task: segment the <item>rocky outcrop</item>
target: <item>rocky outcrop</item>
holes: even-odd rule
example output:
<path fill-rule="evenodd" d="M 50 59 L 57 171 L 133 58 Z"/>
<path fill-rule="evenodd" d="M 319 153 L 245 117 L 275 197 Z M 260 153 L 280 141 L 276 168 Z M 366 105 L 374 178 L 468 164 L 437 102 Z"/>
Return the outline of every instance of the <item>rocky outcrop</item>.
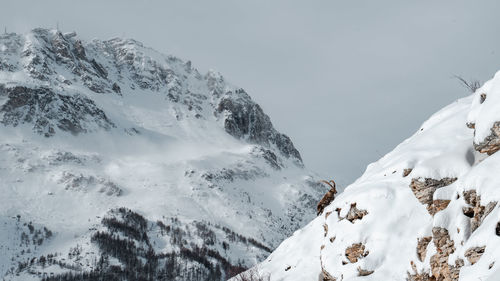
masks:
<path fill-rule="evenodd" d="M 336 281 L 338 280 L 334 277 L 328 272 L 323 268 L 322 267 L 322 271 L 319 279 L 321 280 L 319 281 Z"/>
<path fill-rule="evenodd" d="M 410 187 L 415 196 L 421 204 L 426 205 L 427 209 L 431 215 L 434 215 L 436 212 L 445 208 L 449 202 L 447 202 L 444 200 L 439 200 L 433 201 L 433 195 L 436 190 L 440 188 L 451 184 L 456 181 L 457 178 L 450 178 L 446 177 L 438 180 L 437 179 L 427 178 L 423 179 L 419 178 L 414 178 L 411 182 Z"/>
<path fill-rule="evenodd" d="M 407 177 L 412 171 L 412 169 L 410 168 L 406 168 L 408 169 L 404 169 L 403 172 L 402 176 L 405 177 Z"/>
<path fill-rule="evenodd" d="M 53 136 L 57 129 L 76 135 L 93 131 L 100 129 L 109 130 L 116 126 L 108 118 L 104 112 L 91 100 L 81 95 L 66 95 L 58 94 L 47 88 L 29 88 L 21 86 L 10 88 L 4 87 L 0 88 L 0 96 L 6 96 L 8 101 L 0 107 L 0 113 L 3 113 L 3 117 L 0 121 L 3 125 L 17 126 L 21 124 L 32 124 L 34 131 L 47 137 Z"/>
<path fill-rule="evenodd" d="M 433 216 L 438 212 L 445 209 L 449 204 L 452 201 L 448 200 L 443 200 L 439 199 L 437 200 L 433 200 L 432 204 L 428 205 L 427 208 L 428 212 Z"/>
<path fill-rule="evenodd" d="M 430 262 L 432 276 L 434 277 L 436 281 L 457 281 L 459 277 L 460 269 L 464 264 L 463 260 L 459 259 L 455 261 L 455 265 L 450 265 L 448 260 L 450 255 L 455 252 L 455 248 L 454 241 L 450 237 L 447 229 L 439 227 L 434 227 L 432 230 L 433 238 L 433 242 L 438 252 L 432 256 Z"/>
<path fill-rule="evenodd" d="M 475 150 L 480 152 L 481 153 L 485 153 L 489 155 L 491 155 L 500 150 L 500 121 L 496 121 L 498 122 L 495 122 L 490 130 L 491 132 L 482 142 L 478 143 L 474 143 L 474 148 Z"/>
<path fill-rule="evenodd" d="M 12 33 L 1 35 L 2 53 L 0 57 L 0 71 L 22 70 L 33 79 L 41 81 L 49 89 L 59 94 L 59 90 L 69 85 L 82 85 L 95 93 L 124 95 L 129 88 L 133 91 L 137 88 L 164 94 L 169 101 L 188 109 L 176 111 L 175 115 L 178 121 L 189 115 L 198 119 L 207 118 L 206 113 L 212 111 L 217 118 L 221 118 L 225 131 L 236 138 L 260 145 L 272 152 L 264 155 L 269 162 L 277 170 L 281 165 L 272 153 L 278 152 L 287 158 L 293 159 L 297 165 L 303 166 L 300 154 L 288 136 L 279 132 L 274 128 L 270 119 L 243 89 L 227 85 L 222 76 L 212 71 L 203 76 L 194 68 L 189 61 L 185 62 L 173 56 L 166 56 L 146 47 L 140 42 L 130 39 L 116 38 L 104 41 L 94 40 L 90 42 L 83 42 L 77 38 L 76 33 L 63 33 L 38 27 L 25 36 Z M 64 123 L 60 125 L 74 134 L 87 129 L 74 124 Z M 43 133 L 48 136 L 53 135 L 53 126 L 48 126 Z M 37 127 L 45 127 L 45 121 L 41 120 Z M 18 60 L 16 66 L 10 62 Z M 203 84 L 207 87 L 198 87 Z"/>
<path fill-rule="evenodd" d="M 433 237 L 429 236 L 427 237 L 419 238 L 417 241 L 417 255 L 418 259 L 422 262 L 425 260 L 427 249 L 428 244 L 431 242 L 432 238 Z"/>
<path fill-rule="evenodd" d="M 484 246 L 480 247 L 474 247 L 467 250 L 464 255 L 467 259 L 472 265 L 476 263 L 481 257 L 484 253 L 486 247 Z"/>
<path fill-rule="evenodd" d="M 362 243 L 357 243 L 345 249 L 345 256 L 349 261 L 350 263 L 354 263 L 358 262 L 358 260 L 363 258 L 367 256 L 369 253 L 369 251 L 365 251 L 365 245 Z"/>
<path fill-rule="evenodd" d="M 481 197 L 477 194 L 475 190 L 469 190 L 463 192 L 465 202 L 469 205 L 462 209 L 464 215 L 470 218 L 471 228 L 472 232 L 476 230 L 481 224 L 484 219 L 493 209 L 496 206 L 497 202 L 490 202 L 485 206 L 481 205 Z"/>
<path fill-rule="evenodd" d="M 353 223 L 357 220 L 361 220 L 364 216 L 368 214 L 369 213 L 365 210 L 359 209 L 356 208 L 356 203 L 352 203 L 348 212 L 345 218 L 352 223 Z"/>
<path fill-rule="evenodd" d="M 464 263 L 462 259 L 455 260 L 454 265 L 449 265 L 449 256 L 454 253 L 456 249 L 454 242 L 451 238 L 447 229 L 440 227 L 434 227 L 432 230 L 432 236 L 419 238 L 417 242 L 417 256 L 420 262 L 425 261 L 428 244 L 432 241 L 436 249 L 436 253 L 430 258 L 430 268 L 431 274 L 423 270 L 419 272 L 414 262 L 411 262 L 413 273 L 408 272 L 407 281 L 458 281 L 460 270 Z"/>
<path fill-rule="evenodd" d="M 324 237 L 326 237 L 328 234 L 328 224 L 324 223 L 326 224 L 323 224 L 324 233 Z"/>
<path fill-rule="evenodd" d="M 68 172 L 64 172 L 58 182 L 59 183 L 64 185 L 66 190 L 78 191 L 89 192 L 92 188 L 96 188 L 98 192 L 102 193 L 109 196 L 119 196 L 124 192 L 118 185 L 111 181 L 107 179 L 101 177 L 97 177 L 90 175 L 84 175 L 82 174 L 78 175 Z"/>
<path fill-rule="evenodd" d="M 264 147 L 258 146 L 252 150 L 252 154 L 256 155 L 255 156 L 263 158 L 272 168 L 276 170 L 280 170 L 283 168 L 283 164 L 280 159 L 272 150 L 263 148 Z"/>
<path fill-rule="evenodd" d="M 94 59 L 88 58 L 84 45 L 81 41 L 72 39 L 77 33 L 63 34 L 59 31 L 55 32 L 46 29 L 39 28 L 32 30 L 33 40 L 26 43 L 23 49 L 22 56 L 27 62 L 25 67 L 31 77 L 38 80 L 52 82 L 50 77 L 58 74 L 55 65 L 60 65 L 64 67 L 80 79 L 85 86 L 92 91 L 98 93 L 104 93 L 111 92 L 109 79 L 107 79 L 107 70 Z M 70 80 L 58 81 L 67 84 L 72 84 Z"/>
<path fill-rule="evenodd" d="M 265 114 L 260 106 L 251 100 L 250 96 L 242 89 L 238 89 L 233 92 L 227 92 L 220 100 L 216 109 L 217 114 L 224 114 L 224 127 L 227 133 L 237 138 L 246 140 L 252 143 L 260 144 L 267 147 L 274 146 L 286 157 L 296 159 L 299 163 L 303 163 L 300 154 L 293 144 L 289 137 L 276 131 L 273 126 L 268 115 Z"/>

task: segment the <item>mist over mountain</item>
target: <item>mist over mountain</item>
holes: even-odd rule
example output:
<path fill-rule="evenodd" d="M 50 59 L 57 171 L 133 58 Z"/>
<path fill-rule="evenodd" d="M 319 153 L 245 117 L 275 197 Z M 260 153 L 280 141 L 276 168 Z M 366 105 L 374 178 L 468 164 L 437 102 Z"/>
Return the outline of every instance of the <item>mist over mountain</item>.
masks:
<path fill-rule="evenodd" d="M 269 118 L 242 88 L 232 85 L 219 73 L 212 71 L 202 74 L 188 61 L 159 53 L 135 40 L 118 38 L 85 42 L 76 34 L 38 28 L 25 34 L 7 33 L 0 36 L 0 179 L 0 252 L 0 277 L 10 280 L 224 280 L 261 261 L 285 238 L 314 217 L 316 203 L 326 189 L 314 174 L 304 167 L 300 154 L 289 137 L 277 131 Z"/>

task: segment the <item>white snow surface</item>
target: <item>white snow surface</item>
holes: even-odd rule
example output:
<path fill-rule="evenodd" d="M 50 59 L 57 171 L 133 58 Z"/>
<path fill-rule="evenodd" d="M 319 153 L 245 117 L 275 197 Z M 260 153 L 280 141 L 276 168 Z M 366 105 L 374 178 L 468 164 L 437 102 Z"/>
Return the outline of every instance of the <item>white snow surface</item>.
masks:
<path fill-rule="evenodd" d="M 22 271 L 20 276 L 15 277 L 17 262 L 53 253 L 65 258 L 70 249 L 80 246 L 87 254 L 82 268 L 87 269 L 98 250 L 89 240 L 102 218 L 113 208 L 125 207 L 137 212 L 153 222 L 174 217 L 187 226 L 196 220 L 219 225 L 256 240 L 272 249 L 295 230 L 314 217 L 315 203 L 327 189 L 318 183 L 317 176 L 299 165 L 296 160 L 281 154 L 276 146 L 256 143 L 231 136 L 224 129 L 225 113 L 216 114 L 216 107 L 221 97 L 250 100 L 245 93 L 237 96 L 238 88 L 226 83 L 220 74 L 213 72 L 202 75 L 188 63 L 171 56 L 162 55 L 133 40 L 117 39 L 102 41 L 83 42 L 88 60 L 92 58 L 107 71 L 107 79 L 97 75 L 90 63 L 58 57 L 48 51 L 48 40 L 56 47 L 57 39 L 76 47 L 75 34 L 63 35 L 58 32 L 38 29 L 24 35 L 8 34 L 0 37 L 0 83 L 8 87 L 24 86 L 30 88 L 47 87 L 65 96 L 79 95 L 89 98 L 102 110 L 115 126 L 107 131 L 85 119 L 87 132 L 73 135 L 56 127 L 54 136 L 46 137 L 34 132 L 30 122 L 13 126 L 0 124 L 0 271 L 0 277 L 27 280 L 35 277 Z M 227 259 L 249 267 L 269 254 L 260 249 L 235 243 L 224 254 Z M 37 230 L 46 228 L 54 234 L 40 245 L 23 245 L 19 238 L 31 221 Z M 263 155 L 266 150 L 276 155 L 279 168 L 273 167 Z M 155 240 L 159 251 L 168 248 L 168 238 Z M 62 272 L 53 266 L 34 270 L 47 274 Z M 120 94 L 110 90 L 115 80 L 121 89 Z M 0 95 L 0 107 L 7 102 L 7 96 Z M 166 97 L 171 92 L 180 93 L 179 97 Z M 33 63 L 38 60 L 46 61 L 46 65 Z M 92 91 L 93 86 L 103 93 Z"/>
<path fill-rule="evenodd" d="M 432 241 L 428 246 L 424 262 L 418 261 L 416 249 L 418 237 L 432 236 L 432 227 L 443 227 L 447 229 L 456 249 L 449 257 L 448 264 L 453 265 L 457 259 L 463 259 L 465 264 L 461 269 L 459 281 L 484 280 L 500 280 L 500 239 L 497 228 L 500 218 L 499 204 L 483 220 L 480 226 L 472 233 L 470 219 L 461 210 L 465 205 L 463 191 L 476 190 L 481 200 L 481 205 L 485 206 L 490 202 L 500 201 L 500 176 L 500 153 L 489 156 L 476 152 L 473 145 L 490 134 L 490 128 L 496 121 L 500 121 L 500 73 L 494 77 L 472 95 L 454 102 L 436 113 L 419 128 L 416 133 L 378 161 L 369 165 L 363 175 L 348 187 L 325 209 L 324 213 L 285 241 L 264 261 L 257 266 L 262 274 L 270 274 L 271 280 L 319 280 L 322 268 L 339 281 L 368 280 L 407 280 L 407 273 L 415 274 L 411 266 L 412 261 L 419 272 L 430 273 L 430 259 L 437 251 Z M 457 178 L 455 182 L 434 192 L 434 199 L 452 200 L 447 208 L 431 216 L 424 205 L 417 200 L 410 187 L 412 179 L 424 178 L 441 179 L 446 177 Z M 368 254 L 354 263 L 349 262 L 345 253 L 346 248 L 356 243 L 363 243 Z M 482 246 L 486 249 L 478 262 L 472 265 L 463 255 L 469 248 Z M 350 221 L 340 218 L 345 216 L 353 202 L 356 208 L 369 212 L 360 220 Z M 370 275 L 358 276 L 358 268 L 374 272 Z M 465 125 L 471 122 L 476 124 L 475 133 Z M 482 92 L 487 95 L 486 101 L 481 104 L 479 99 Z M 413 169 L 409 176 L 403 177 L 403 169 Z M 336 213 L 340 208 L 340 217 Z"/>

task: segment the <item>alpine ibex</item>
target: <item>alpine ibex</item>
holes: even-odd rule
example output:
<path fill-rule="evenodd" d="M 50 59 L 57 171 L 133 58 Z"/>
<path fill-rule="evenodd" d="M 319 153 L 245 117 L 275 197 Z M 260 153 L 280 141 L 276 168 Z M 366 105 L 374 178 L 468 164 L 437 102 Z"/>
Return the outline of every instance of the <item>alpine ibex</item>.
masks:
<path fill-rule="evenodd" d="M 320 181 L 330 186 L 331 188 L 323 197 L 319 202 L 317 206 L 317 215 L 319 215 L 323 212 L 324 208 L 330 204 L 335 198 L 335 196 L 337 192 L 336 188 L 336 184 L 334 180 L 330 180 L 329 182 L 325 180 Z"/>

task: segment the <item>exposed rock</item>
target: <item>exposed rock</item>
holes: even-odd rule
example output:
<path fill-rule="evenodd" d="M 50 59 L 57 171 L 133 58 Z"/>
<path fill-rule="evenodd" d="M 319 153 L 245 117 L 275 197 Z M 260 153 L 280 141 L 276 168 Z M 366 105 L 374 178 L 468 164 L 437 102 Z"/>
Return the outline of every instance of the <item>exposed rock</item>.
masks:
<path fill-rule="evenodd" d="M 220 181 L 233 182 L 238 179 L 247 180 L 254 180 L 258 178 L 268 177 L 269 175 L 261 168 L 257 166 L 252 166 L 246 169 L 238 165 L 228 168 L 223 168 L 219 170 L 209 171 L 206 172 L 201 175 L 202 178 L 211 183 L 220 182 Z"/>
<path fill-rule="evenodd" d="M 491 155 L 499 150 L 500 150 L 500 121 L 496 121 L 498 122 L 495 122 L 490 130 L 491 131 L 490 135 L 485 138 L 482 142 L 478 143 L 479 144 L 474 143 L 474 148 L 475 150 L 480 152 L 481 153 L 486 153 L 489 155 Z"/>
<path fill-rule="evenodd" d="M 421 178 L 416 178 L 411 181 L 410 187 L 418 200 L 423 204 L 428 205 L 432 204 L 433 199 L 433 195 L 436 190 L 442 187 L 452 184 L 457 178 L 450 178 L 446 177 L 439 180 L 434 179 L 430 178 L 425 178 L 422 182 Z"/>
<path fill-rule="evenodd" d="M 485 206 L 481 205 L 481 197 L 477 194 L 475 190 L 469 190 L 463 192 L 465 202 L 470 206 L 463 207 L 463 212 L 465 216 L 471 218 L 471 232 L 475 231 L 481 224 L 485 217 L 493 210 L 497 203 L 496 201 L 490 202 Z"/>
<path fill-rule="evenodd" d="M 454 266 L 449 266 L 450 272 L 449 278 L 448 280 L 458 281 L 459 279 L 460 272 L 461 268 L 462 267 L 464 266 L 464 262 L 463 259 L 457 259 Z M 447 279 L 443 279 L 446 281 Z"/>
<path fill-rule="evenodd" d="M 56 60 L 63 62 L 67 62 L 73 58 L 73 55 L 71 51 L 70 42 L 65 38 L 61 32 L 57 32 L 52 38 L 52 40 L 51 45 L 53 53 L 55 53 Z"/>
<path fill-rule="evenodd" d="M 59 151 L 47 157 L 47 161 L 48 160 L 50 165 L 59 165 L 65 163 L 83 164 L 85 159 L 81 159 L 84 157 L 79 157 L 68 151 Z"/>
<path fill-rule="evenodd" d="M 448 264 L 449 255 L 455 252 L 455 248 L 454 241 L 450 237 L 447 229 L 439 227 L 435 227 L 432 229 L 433 237 L 433 242 L 438 252 L 431 257 L 430 263 L 432 275 L 436 281 L 457 281 L 459 276 L 460 269 L 464 264 L 463 260 L 459 259 L 455 261 L 454 267 Z"/>
<path fill-rule="evenodd" d="M 353 223 L 357 220 L 361 220 L 364 216 L 368 214 L 369 213 L 365 210 L 357 209 L 356 207 L 356 203 L 352 203 L 348 212 L 346 216 L 346 219 L 352 223 Z"/>
<path fill-rule="evenodd" d="M 346 247 L 345 254 L 346 258 L 352 263 L 355 263 L 360 259 L 367 256 L 369 253 L 369 251 L 365 251 L 365 246 L 361 243 L 356 243 L 351 246 L 347 248 Z"/>
<path fill-rule="evenodd" d="M 326 212 L 325 215 L 325 219 L 327 219 L 332 213 L 332 211 L 328 211 L 330 212 Z"/>
<path fill-rule="evenodd" d="M 403 177 L 405 177 L 409 175 L 412 171 L 414 169 L 408 168 L 406 169 L 404 169 L 403 172 Z"/>
<path fill-rule="evenodd" d="M 300 154 L 293 144 L 289 137 L 276 131 L 273 126 L 268 115 L 265 114 L 259 105 L 252 101 L 243 89 L 239 89 L 234 92 L 228 92 L 222 97 L 217 107 L 216 112 L 220 114 L 224 113 L 224 128 L 229 134 L 237 138 L 242 139 L 269 147 L 272 145 L 276 146 L 281 153 L 286 157 L 296 159 L 298 164 L 302 165 L 302 160 Z"/>
<path fill-rule="evenodd" d="M 480 98 L 480 104 L 484 103 L 484 101 L 485 101 L 487 96 L 486 93 L 481 93 Z"/>
<path fill-rule="evenodd" d="M 93 67 L 98 75 L 103 78 L 106 79 L 108 75 L 107 71 L 105 70 L 103 66 L 98 63 L 95 59 L 92 59 L 91 62 L 90 62 Z"/>
<path fill-rule="evenodd" d="M 81 191 L 85 192 L 90 191 L 93 187 L 97 187 L 98 192 L 103 193 L 109 196 L 120 196 L 123 192 L 121 188 L 114 183 L 106 179 L 99 177 L 95 177 L 91 175 L 87 176 L 82 174 L 78 175 L 73 174 L 69 172 L 64 172 L 58 182 L 59 183 L 64 184 L 66 190 Z"/>
<path fill-rule="evenodd" d="M 51 76 L 57 73 L 58 66 L 63 66 L 73 74 L 77 75 L 88 89 L 98 93 L 110 92 L 109 87 L 109 82 L 106 75 L 102 75 L 107 72 L 105 68 L 97 64 L 94 59 L 89 59 L 81 41 L 77 40 L 75 41 L 59 32 L 54 33 L 45 29 L 38 28 L 31 31 L 33 35 L 40 44 L 30 43 L 24 46 L 22 54 L 26 61 L 25 67 L 31 77 L 43 81 L 49 81 Z M 111 48 L 107 51 L 113 51 Z"/>
<path fill-rule="evenodd" d="M 102 160 L 98 157 L 94 155 L 76 155 L 68 151 L 57 151 L 45 157 L 44 158 L 45 162 L 46 160 L 49 165 L 59 166 L 57 165 L 62 165 L 70 163 L 80 165 L 82 165 L 89 162 L 98 163 Z"/>
<path fill-rule="evenodd" d="M 112 88 L 112 90 L 116 93 L 121 93 L 121 89 L 119 85 L 117 83 L 113 83 Z"/>
<path fill-rule="evenodd" d="M 419 238 L 417 241 L 417 255 L 418 259 L 422 262 L 425 260 L 427 249 L 428 244 L 431 242 L 432 238 L 433 237 L 429 236 L 427 237 Z"/>
<path fill-rule="evenodd" d="M 443 200 L 439 199 L 437 200 L 433 200 L 432 204 L 428 205 L 427 208 L 428 212 L 433 216 L 438 212 L 444 209 L 449 205 L 450 201 L 451 200 Z"/>
<path fill-rule="evenodd" d="M 467 250 L 464 255 L 467 259 L 472 265 L 476 263 L 481 257 L 484 253 L 486 246 L 481 246 L 483 247 L 474 247 Z"/>
<path fill-rule="evenodd" d="M 113 182 L 100 178 L 98 181 L 98 186 L 100 186 L 100 187 L 98 191 L 101 193 L 103 193 L 108 196 L 120 196 L 123 192 L 121 188 Z"/>
<path fill-rule="evenodd" d="M 480 196 L 478 196 L 476 190 L 469 190 L 463 192 L 465 202 L 470 205 L 475 206 L 479 205 L 480 200 Z"/>
<path fill-rule="evenodd" d="M 327 271 L 322 267 L 322 273 L 320 275 L 320 281 L 336 281 L 338 280 L 334 277 Z"/>
<path fill-rule="evenodd" d="M 96 178 L 92 176 L 76 175 L 73 174 L 68 172 L 64 172 L 61 178 L 58 182 L 60 183 L 64 183 L 65 185 L 65 189 L 68 190 L 83 190 L 87 189 L 90 185 L 94 185 L 96 182 Z"/>
<path fill-rule="evenodd" d="M 328 226 L 325 222 L 325 224 L 323 224 L 324 232 L 324 236 L 325 238 L 328 234 Z"/>
<path fill-rule="evenodd" d="M 324 180 L 321 182 L 325 183 L 330 186 L 330 190 L 324 195 L 317 205 L 317 215 L 319 215 L 323 212 L 324 208 L 328 206 L 335 198 L 336 192 L 337 194 L 336 186 L 335 182 L 332 180 L 329 182 Z"/>
<path fill-rule="evenodd" d="M 498 222 L 495 229 L 495 232 L 497 236 L 500 236 L 500 222 Z"/>
<path fill-rule="evenodd" d="M 454 252 L 455 250 L 454 244 L 453 240 L 451 240 L 447 229 L 440 227 L 435 227 L 431 230 L 433 235 L 432 240 L 435 246 L 438 250 L 438 252 L 448 255 Z"/>
<path fill-rule="evenodd" d="M 92 131 L 96 128 L 101 128 L 105 130 L 109 130 L 115 126 L 101 109 L 97 107 L 93 101 L 85 97 L 79 95 L 69 96 L 55 93 L 51 90 L 46 88 L 38 88 L 34 89 L 21 86 L 10 88 L 3 89 L 7 93 L 8 101 L 0 108 L 0 112 L 4 113 L 3 118 L 0 122 L 5 125 L 17 126 L 21 124 L 33 124 L 33 130 L 38 133 L 47 137 L 54 136 L 56 127 L 57 128 L 75 135 Z"/>
<path fill-rule="evenodd" d="M 269 165 L 271 167 L 276 170 L 280 170 L 284 167 L 280 159 L 272 150 L 264 148 L 265 147 L 260 146 L 256 146 L 252 151 L 252 155 L 253 154 L 264 159 Z"/>
<path fill-rule="evenodd" d="M 78 40 L 74 43 L 73 48 L 73 52 L 76 57 L 81 60 L 86 60 L 86 55 L 85 50 L 84 48 L 81 40 Z"/>
<path fill-rule="evenodd" d="M 433 206 L 433 195 L 436 190 L 442 187 L 452 184 L 458 178 L 450 178 L 446 177 L 439 180 L 434 179 L 430 178 L 426 178 L 423 180 L 420 178 L 416 178 L 412 179 L 410 186 L 415 196 L 421 204 L 427 205 L 427 209 L 431 215 L 433 215 L 442 208 L 447 206 L 447 203 L 442 200 L 437 200 L 436 205 Z"/>

